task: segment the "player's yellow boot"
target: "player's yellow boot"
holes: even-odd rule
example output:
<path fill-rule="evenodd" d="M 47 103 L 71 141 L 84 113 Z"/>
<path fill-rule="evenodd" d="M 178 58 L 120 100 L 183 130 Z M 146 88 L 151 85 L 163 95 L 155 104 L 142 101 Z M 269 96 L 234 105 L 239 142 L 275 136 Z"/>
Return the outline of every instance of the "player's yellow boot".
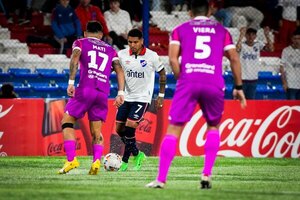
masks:
<path fill-rule="evenodd" d="M 135 165 L 134 170 L 140 170 L 142 162 L 146 159 L 146 157 L 145 153 L 144 153 L 140 151 L 139 151 L 138 155 L 134 157 Z"/>
<path fill-rule="evenodd" d="M 75 168 L 79 167 L 80 164 L 79 163 L 77 160 L 76 156 L 73 160 L 74 161 L 66 161 L 63 167 L 64 168 L 61 168 L 58 172 L 58 174 L 65 174 L 69 172 L 71 170 Z"/>
<path fill-rule="evenodd" d="M 93 162 L 89 172 L 89 175 L 97 175 L 98 172 L 100 168 L 101 163 L 100 165 L 100 160 L 98 159 L 94 162 Z"/>

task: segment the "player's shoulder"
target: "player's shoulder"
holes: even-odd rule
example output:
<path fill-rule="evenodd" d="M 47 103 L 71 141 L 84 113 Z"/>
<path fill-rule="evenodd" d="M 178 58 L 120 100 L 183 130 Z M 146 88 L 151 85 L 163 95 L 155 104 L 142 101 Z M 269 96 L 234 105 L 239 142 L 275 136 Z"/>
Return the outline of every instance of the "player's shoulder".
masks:
<path fill-rule="evenodd" d="M 118 51 L 118 56 L 120 57 L 129 56 L 129 48 L 124 48 L 126 49 L 122 49 Z"/>

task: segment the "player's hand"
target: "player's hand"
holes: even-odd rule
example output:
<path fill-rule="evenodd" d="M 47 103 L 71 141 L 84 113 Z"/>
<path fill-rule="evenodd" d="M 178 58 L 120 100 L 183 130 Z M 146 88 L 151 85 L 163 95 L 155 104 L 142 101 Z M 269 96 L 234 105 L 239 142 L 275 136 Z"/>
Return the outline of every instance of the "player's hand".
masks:
<path fill-rule="evenodd" d="M 118 95 L 118 97 L 117 95 L 113 104 L 114 105 L 118 108 L 124 103 L 124 95 Z"/>
<path fill-rule="evenodd" d="M 75 89 L 74 85 L 70 84 L 69 83 L 67 90 L 67 92 L 68 96 L 73 97 L 74 97 L 75 93 Z"/>
<path fill-rule="evenodd" d="M 245 36 L 247 29 L 247 27 L 241 27 L 240 30 L 240 34 L 241 36 Z"/>
<path fill-rule="evenodd" d="M 238 90 L 234 89 L 233 92 L 233 97 L 234 99 L 238 99 L 240 101 L 241 107 L 243 110 L 247 105 L 247 104 L 245 96 L 243 90 Z"/>
<path fill-rule="evenodd" d="M 163 103 L 164 99 L 163 97 L 157 97 L 156 104 L 156 109 L 158 110 L 162 108 L 163 107 Z"/>
<path fill-rule="evenodd" d="M 267 26 L 265 27 L 264 28 L 264 33 L 266 37 L 269 36 L 270 30 L 271 29 Z"/>

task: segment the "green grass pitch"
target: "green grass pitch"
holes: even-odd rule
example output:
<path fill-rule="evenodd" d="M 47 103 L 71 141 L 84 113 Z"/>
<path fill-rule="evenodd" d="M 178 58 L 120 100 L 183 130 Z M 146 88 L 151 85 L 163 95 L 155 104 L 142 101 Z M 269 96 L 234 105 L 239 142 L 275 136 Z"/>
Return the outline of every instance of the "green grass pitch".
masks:
<path fill-rule="evenodd" d="M 199 190 L 199 184 L 200 172 L 202 168 L 203 157 L 176 157 L 174 160 L 169 172 L 168 181 L 165 189 L 153 189 L 145 188 L 144 185 L 153 180 L 156 176 L 158 161 L 158 157 L 148 157 L 141 170 L 142 171 L 132 171 L 133 166 L 129 164 L 129 168 L 127 172 L 106 172 L 102 167 L 99 174 L 95 176 L 87 175 L 91 162 L 91 157 L 78 157 L 80 164 L 80 168 L 73 170 L 70 174 L 62 175 L 56 174 L 59 168 L 63 166 L 64 157 L 0 157 L 0 199 L 44 199 L 66 199 L 73 200 L 77 199 L 84 200 L 123 200 L 127 199 L 134 200 L 154 200 L 169 199 L 174 200 L 181 199 L 186 200 L 195 199 L 230 200 L 235 199 L 242 200 L 246 199 L 261 200 L 300 200 L 300 159 L 248 158 L 229 158 L 219 157 L 216 162 L 213 178 L 213 188 L 210 190 Z M 133 164 L 133 159 L 129 161 Z"/>

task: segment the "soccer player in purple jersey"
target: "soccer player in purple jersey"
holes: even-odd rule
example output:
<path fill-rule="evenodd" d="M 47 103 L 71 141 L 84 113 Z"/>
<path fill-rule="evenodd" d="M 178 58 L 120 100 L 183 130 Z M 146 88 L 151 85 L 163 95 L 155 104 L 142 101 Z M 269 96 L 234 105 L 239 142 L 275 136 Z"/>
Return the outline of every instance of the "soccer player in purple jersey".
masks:
<path fill-rule="evenodd" d="M 242 90 L 241 69 L 239 57 L 228 31 L 222 25 L 215 21 L 208 18 L 209 14 L 208 4 L 206 0 L 193 0 L 191 3 L 191 9 L 190 14 L 193 19 L 186 22 L 176 27 L 172 32 L 170 37 L 169 56 L 170 62 L 174 76 L 178 79 L 174 96 L 169 114 L 169 124 L 166 135 L 161 143 L 158 175 L 156 179 L 145 187 L 154 188 L 163 188 L 166 182 L 169 168 L 176 152 L 177 140 L 181 133 L 186 122 L 190 120 L 197 104 L 199 104 L 202 110 L 207 123 L 206 141 L 204 147 L 205 155 L 204 168 L 202 172 L 201 183 L 201 188 L 211 188 L 211 174 L 218 150 L 220 142 L 219 125 L 224 108 L 224 80 L 222 74 L 222 59 L 224 54 L 230 61 L 235 83 L 235 87 L 233 91 L 233 96 L 240 100 L 242 109 L 246 106 L 246 100 Z M 183 57 L 179 64 L 179 56 Z"/>
<path fill-rule="evenodd" d="M 73 50 L 70 63 L 70 72 L 67 93 L 71 97 L 66 106 L 64 115 L 62 121 L 62 126 L 64 141 L 64 147 L 66 152 L 67 160 L 64 165 L 58 172 L 60 174 L 64 174 L 80 165 L 75 156 L 76 144 L 76 139 L 74 129 L 73 127 L 76 120 L 83 117 L 86 112 L 88 113 L 89 122 L 93 146 L 93 162 L 89 172 L 90 175 L 96 175 L 100 167 L 100 161 L 103 150 L 103 138 L 101 132 L 102 124 L 106 119 L 108 108 L 107 104 L 110 88 L 109 79 L 112 69 L 116 72 L 117 76 L 119 92 L 115 100 L 115 105 L 118 107 L 122 105 L 124 101 L 124 73 L 118 59 L 116 51 L 109 45 L 102 41 L 103 31 L 101 24 L 95 21 L 92 21 L 87 24 L 87 29 L 84 34 L 85 38 L 76 40 L 73 44 Z M 80 65 L 80 80 L 77 88 L 74 87 L 75 77 L 79 63 Z"/>

